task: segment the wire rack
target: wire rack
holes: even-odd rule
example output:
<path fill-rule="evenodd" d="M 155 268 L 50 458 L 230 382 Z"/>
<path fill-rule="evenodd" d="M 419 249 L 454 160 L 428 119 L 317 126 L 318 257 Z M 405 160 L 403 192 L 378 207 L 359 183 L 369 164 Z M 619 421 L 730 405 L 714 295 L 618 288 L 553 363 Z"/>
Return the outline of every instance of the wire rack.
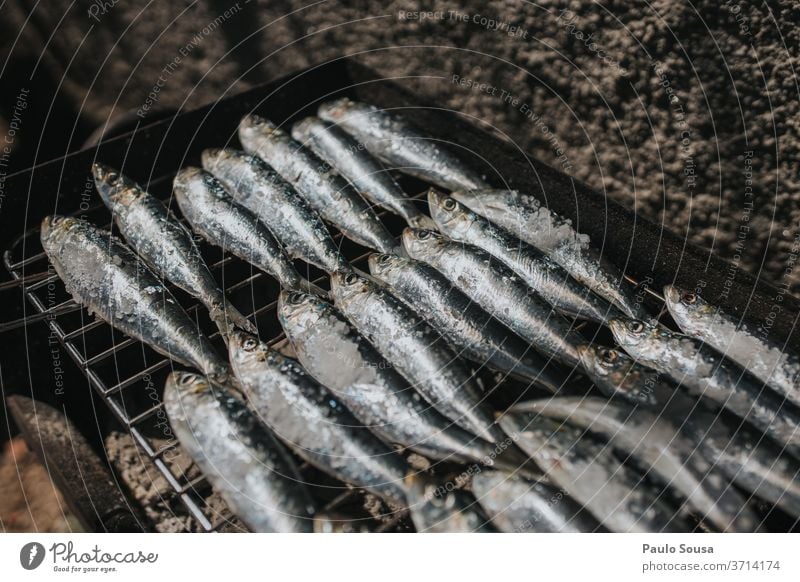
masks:
<path fill-rule="evenodd" d="M 93 319 L 68 294 L 43 253 L 37 229 L 24 234 L 4 255 L 4 263 L 13 279 L 8 285 L 19 286 L 34 310 L 22 323 L 28 325 L 40 319 L 49 327 L 49 342 L 57 341 L 77 365 L 125 432 L 129 434 L 144 456 L 167 481 L 171 495 L 182 505 L 190 518 L 189 530 L 196 531 L 245 530 L 243 526 L 213 493 L 205 478 L 196 467 L 176 462 L 179 444 L 171 432 L 161 398 L 165 381 L 174 364 L 142 343 L 120 333 L 100 319 Z M 204 258 L 231 302 L 257 324 L 261 338 L 277 349 L 285 346 L 285 338 L 276 316 L 277 282 L 240 260 L 198 240 Z M 371 531 L 411 531 L 413 527 L 405 514 L 376 515 L 365 510 L 366 492 L 335 481 L 298 459 L 298 466 L 324 514 L 343 517 Z M 224 350 L 221 338 L 199 302 L 168 283 L 170 289 L 208 337 Z M 368 252 L 333 233 L 342 253 L 356 266 L 365 271 Z M 98 204 L 79 215 L 95 224 L 112 228 L 110 215 L 102 204 Z M 147 190 L 167 201 L 172 175 L 151 181 Z M 641 292 L 649 305 L 664 314 L 663 297 L 642 285 Z M 415 198 L 422 204 L 426 185 L 415 180 L 398 177 L 407 192 L 420 192 Z M 377 212 L 390 231 L 398 236 L 404 226 L 401 220 L 385 212 Z M 313 267 L 297 264 L 307 278 L 326 288 L 327 278 Z"/>
<path fill-rule="evenodd" d="M 166 377 L 175 364 L 139 341 L 126 336 L 99 319 L 94 319 L 69 296 L 44 254 L 37 228 L 19 238 L 4 254 L 4 264 L 13 279 L 6 287 L 19 287 L 35 312 L 26 316 L 23 323 L 28 326 L 37 321 L 44 322 L 49 330 L 48 343 L 58 342 L 79 368 L 124 431 L 128 433 L 144 457 L 167 481 L 172 499 L 161 500 L 169 507 L 177 499 L 190 518 L 189 531 L 245 530 L 243 526 L 219 499 L 196 467 L 177 462 L 179 443 L 171 432 L 161 398 Z M 285 346 L 285 338 L 276 316 L 277 283 L 248 264 L 198 240 L 204 258 L 231 302 L 257 324 L 261 338 L 278 350 Z M 323 514 L 350 522 L 353 528 L 374 531 L 407 531 L 413 528 L 405 513 L 389 513 L 387 509 L 366 511 L 366 504 L 375 505 L 365 492 L 329 478 L 298 458 L 298 468 Z M 169 288 L 204 333 L 225 353 L 221 337 L 200 304 L 177 288 L 168 284 Z M 365 269 L 368 254 L 335 233 L 334 237 L 345 255 L 355 265 Z M 99 204 L 79 215 L 95 224 L 111 228 L 109 212 Z M 322 287 L 328 282 L 322 273 L 304 264 L 299 270 Z M 148 189 L 157 196 L 172 180 L 168 177 L 152 182 Z"/>

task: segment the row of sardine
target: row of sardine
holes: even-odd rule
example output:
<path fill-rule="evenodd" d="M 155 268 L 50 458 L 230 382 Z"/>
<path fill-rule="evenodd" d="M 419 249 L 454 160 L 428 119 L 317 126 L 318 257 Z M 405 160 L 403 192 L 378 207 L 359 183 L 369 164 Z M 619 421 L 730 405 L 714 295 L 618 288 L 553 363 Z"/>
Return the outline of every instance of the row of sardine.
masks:
<path fill-rule="evenodd" d="M 173 372 L 165 389 L 165 409 L 182 444 L 233 509 L 253 530 L 309 532 L 316 509 L 288 451 L 324 472 L 380 496 L 393 510 L 408 511 L 418 529 L 429 531 L 686 531 L 696 519 L 719 531 L 756 531 L 760 521 L 739 490 L 773 503 L 791 515 L 800 515 L 798 360 L 696 295 L 671 286 L 664 290 L 668 308 L 683 333 L 670 331 L 649 315 L 622 276 L 569 221 L 545 208 L 535 197 L 512 190 L 494 190 L 457 155 L 396 113 L 344 99 L 321 105 L 317 116 L 297 122 L 289 133 L 255 114 L 243 118 L 239 128 L 240 149 L 210 149 L 202 153 L 202 168 L 181 169 L 174 181 L 173 195 L 190 231 L 163 203 L 117 171 L 96 163 L 95 184 L 126 243 L 85 221 L 57 216 L 44 220 L 41 243 L 74 300 L 114 326 L 170 358 L 202 373 Z M 229 303 L 201 256 L 191 231 L 275 278 L 282 287 L 277 314 L 297 360 L 280 353 L 258 338 L 256 326 Z M 225 340 L 229 357 L 220 356 L 162 282 L 166 280 L 202 302 Z M 481 369 L 552 395 L 516 404 L 497 415 Z M 436 468 L 471 465 L 470 493 L 447 487 L 411 467 L 401 451 L 418 453 Z M 428 191 L 426 212 L 405 194 L 388 169 L 407 173 L 451 192 Z M 368 274 L 355 269 L 342 255 L 329 227 L 370 250 Z M 623 350 L 592 344 L 575 324 L 583 319 L 608 327 Z M 295 258 L 320 268 L 330 276 L 330 294 L 299 275 Z M 400 216 L 409 224 L 399 241 L 381 224 L 375 206 Z M 589 396 L 580 375 L 588 377 L 607 398 Z"/>

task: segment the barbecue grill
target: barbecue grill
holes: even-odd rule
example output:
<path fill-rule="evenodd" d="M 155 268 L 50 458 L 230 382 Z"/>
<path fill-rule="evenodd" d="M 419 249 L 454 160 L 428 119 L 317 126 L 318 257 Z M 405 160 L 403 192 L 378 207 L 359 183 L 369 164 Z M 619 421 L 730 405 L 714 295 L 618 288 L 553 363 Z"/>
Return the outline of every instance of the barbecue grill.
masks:
<path fill-rule="evenodd" d="M 659 291 L 667 282 L 690 288 L 702 286 L 704 297 L 725 303 L 732 312 L 763 326 L 771 338 L 794 350 L 796 343 L 797 300 L 655 225 L 547 165 L 533 159 L 480 126 L 480 122 L 449 112 L 405 89 L 401 80 L 388 81 L 350 59 L 339 59 L 221 100 L 200 109 L 149 122 L 145 118 L 132 132 L 6 178 L 0 216 L 0 245 L 9 279 L 0 285 L 3 295 L 1 325 L 10 354 L 20 358 L 11 370 L 6 362 L 2 379 L 7 390 L 30 385 L 37 398 L 61 404 L 82 432 L 92 437 L 97 453 L 104 459 L 102 437 L 113 429 L 128 433 L 141 451 L 142 459 L 166 479 L 171 492 L 166 504 L 189 516 L 188 529 L 203 531 L 244 529 L 217 500 L 199 471 L 179 461 L 178 444 L 170 430 L 160 397 L 172 362 L 92 317 L 70 299 L 48 262 L 39 243 L 39 223 L 46 214 L 76 214 L 108 228 L 112 219 L 96 193 L 91 176 L 91 162 L 99 161 L 119 169 L 168 202 L 172 178 L 180 166 L 197 165 L 204 147 L 237 146 L 236 129 L 241 116 L 254 111 L 281 125 L 314 113 L 320 102 L 345 95 L 386 108 L 398 108 L 437 137 L 451 143 L 496 186 L 523 189 L 541 198 L 552 210 L 569 217 L 624 271 L 654 312 L 665 313 Z M 285 340 L 275 314 L 278 283 L 234 257 L 202 243 L 204 256 L 234 305 L 257 321 L 261 336 L 277 347 Z M 305 464 L 300 467 L 325 513 L 347 515 L 357 525 L 373 530 L 403 531 L 413 529 L 405 515 L 383 515 L 363 509 L 371 503 L 364 492 L 327 478 Z M 222 348 L 221 339 L 200 305 L 185 294 L 170 287 L 199 325 Z M 344 255 L 366 271 L 366 251 L 337 234 Z M 401 185 L 423 205 L 425 183 L 401 176 Z M 398 236 L 404 225 L 397 216 L 380 213 L 387 227 Z M 325 284 L 323 273 L 303 264 L 307 278 Z M 780 301 L 781 317 L 769 315 Z"/>

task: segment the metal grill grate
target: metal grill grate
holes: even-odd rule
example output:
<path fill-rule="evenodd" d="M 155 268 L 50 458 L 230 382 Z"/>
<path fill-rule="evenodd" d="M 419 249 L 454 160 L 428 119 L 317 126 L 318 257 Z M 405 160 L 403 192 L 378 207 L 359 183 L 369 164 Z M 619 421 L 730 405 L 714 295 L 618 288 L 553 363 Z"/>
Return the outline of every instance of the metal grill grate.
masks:
<path fill-rule="evenodd" d="M 50 331 L 50 338 L 55 338 L 82 371 L 90 384 L 143 453 L 166 480 L 174 497 L 182 504 L 193 522 L 189 529 L 202 531 L 241 530 L 245 528 L 216 497 L 212 500 L 211 488 L 195 467 L 186 468 L 172 459 L 178 444 L 169 427 L 161 398 L 166 377 L 173 363 L 140 342 L 123 335 L 101 320 L 88 318 L 87 312 L 69 297 L 42 250 L 37 229 L 22 236 L 4 256 L 5 265 L 35 311 L 33 318 L 45 321 Z M 215 278 L 225 288 L 227 297 L 252 320 L 257 321 L 261 338 L 279 349 L 285 337 L 275 315 L 278 286 L 272 279 L 240 260 L 198 240 L 199 246 Z M 364 492 L 333 481 L 298 459 L 301 472 L 308 483 L 320 483 L 311 489 L 324 512 L 339 512 L 365 520 L 371 530 L 400 531 L 413 529 L 404 514 L 376 519 L 364 511 Z M 219 333 L 207 317 L 202 305 L 172 285 L 167 285 L 201 328 L 220 348 L 224 349 Z M 340 244 L 343 254 L 357 267 L 367 271 L 367 254 L 334 231 L 334 239 Z M 111 228 L 109 212 L 100 204 L 80 216 L 106 228 Z M 171 176 L 150 182 L 149 191 L 167 200 Z M 399 176 L 407 192 L 421 192 L 415 198 L 423 203 L 425 184 Z M 659 317 L 665 314 L 663 298 L 648 287 L 643 287 L 650 305 L 660 310 Z M 399 219 L 385 212 L 377 212 L 393 233 L 399 234 L 404 226 Z M 302 264 L 307 278 L 324 287 L 328 279 L 314 268 Z"/>
<path fill-rule="evenodd" d="M 100 319 L 94 319 L 69 296 L 42 249 L 37 228 L 20 238 L 4 255 L 5 266 L 36 312 L 27 321 L 42 320 L 48 325 L 51 342 L 57 340 L 85 375 L 89 383 L 142 452 L 166 480 L 174 497 L 182 504 L 193 522 L 190 529 L 199 531 L 242 530 L 243 526 L 217 498 L 211 503 L 211 488 L 196 467 L 185 468 L 172 461 L 179 444 L 169 428 L 161 397 L 166 377 L 172 369 L 172 362 L 140 342 L 122 334 Z M 277 283 L 246 263 L 198 240 L 202 253 L 217 281 L 224 286 L 227 296 L 252 320 L 257 321 L 261 339 L 279 349 L 285 338 L 276 316 Z M 313 496 L 325 513 L 346 515 L 364 523 L 372 531 L 405 531 L 412 527 L 405 514 L 386 514 L 375 516 L 365 511 L 366 492 L 332 480 L 297 458 L 301 474 L 311 486 Z M 202 305 L 172 285 L 167 284 L 189 314 L 224 354 L 224 347 L 219 333 L 207 317 Z M 96 224 L 111 228 L 109 213 L 103 206 L 96 206 L 80 215 Z M 348 254 L 349 244 L 334 232 L 334 238 L 354 265 L 365 269 L 368 253 Z M 314 269 L 303 265 L 307 277 L 323 287 L 328 279 Z M 171 183 L 171 178 L 152 182 L 150 191 L 157 195 L 154 185 Z"/>

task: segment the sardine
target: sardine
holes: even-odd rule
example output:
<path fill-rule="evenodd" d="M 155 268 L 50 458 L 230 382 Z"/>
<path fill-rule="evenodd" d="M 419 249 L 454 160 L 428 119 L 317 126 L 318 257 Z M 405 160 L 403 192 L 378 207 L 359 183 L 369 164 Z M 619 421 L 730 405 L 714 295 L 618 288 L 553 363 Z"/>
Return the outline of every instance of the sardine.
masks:
<path fill-rule="evenodd" d="M 543 301 L 510 269 L 481 249 L 453 241 L 431 231 L 406 228 L 402 237 L 404 246 L 410 257 L 427 263 L 439 271 L 481 307 L 534 346 L 540 352 L 570 366 L 577 366 L 579 362 L 577 346 L 587 342 L 570 324 Z"/>
<path fill-rule="evenodd" d="M 218 246 L 249 263 L 273 277 L 285 288 L 309 291 L 320 294 L 325 293 L 303 278 L 297 271 L 288 256 L 269 230 L 252 212 L 237 204 L 225 190 L 222 184 L 210 174 L 198 168 L 187 167 L 179 171 L 174 180 L 174 194 L 182 213 L 193 229 L 211 244 Z"/>
<path fill-rule="evenodd" d="M 338 249 L 321 217 L 290 184 L 259 158 L 238 150 L 228 149 L 206 149 L 202 154 L 203 168 L 212 174 L 224 185 L 234 200 L 257 216 L 283 245 L 289 255 L 295 259 L 301 259 L 318 267 L 329 273 L 338 270 L 350 270 L 350 266 Z"/>
<path fill-rule="evenodd" d="M 162 202 L 141 188 L 138 184 L 110 167 L 95 163 L 93 169 L 95 185 L 104 203 L 110 210 L 121 235 L 154 272 L 199 300 L 207 309 L 223 336 L 227 337 L 230 326 L 234 325 L 251 332 L 256 332 L 255 326 L 231 304 L 226 299 L 201 255 L 189 231 L 182 225 Z"/>
<path fill-rule="evenodd" d="M 343 235 L 363 246 L 383 252 L 390 252 L 396 245 L 395 240 L 370 207 L 344 178 L 331 169 L 328 164 L 306 149 L 282 130 L 267 120 L 255 115 L 247 115 L 241 122 L 239 128 L 239 138 L 245 150 L 260 157 L 290 183 L 322 217 L 341 231 Z"/>
<path fill-rule="evenodd" d="M 248 407 L 239 394 L 223 387 L 213 386 L 203 377 L 189 372 L 174 372 L 168 377 L 164 393 L 164 406 L 171 426 L 182 447 L 195 462 L 213 487 L 222 497 L 233 511 L 253 532 L 311 532 L 314 513 L 314 505 L 294 462 L 288 453 Z"/>
<path fill-rule="evenodd" d="M 523 340 L 460 291 L 433 267 L 419 261 L 386 254 L 369 256 L 369 268 L 372 275 L 389 286 L 394 295 L 423 317 L 455 346 L 461 350 L 464 357 L 522 381 L 535 383 L 552 392 L 558 391 L 566 378 L 536 352 Z"/>
<path fill-rule="evenodd" d="M 353 136 L 373 154 L 391 166 L 407 174 L 432 183 L 447 190 L 488 188 L 486 180 L 452 150 L 455 146 L 432 137 L 399 114 L 344 98 L 321 104 L 318 110 L 319 117 L 342 128 Z"/>
<path fill-rule="evenodd" d="M 689 292 L 668 284 L 664 289 L 664 297 L 670 313 L 682 331 L 686 334 L 702 340 L 742 366 L 758 378 L 789 399 L 800 407 L 800 358 L 789 352 L 783 347 L 765 337 L 760 337 L 754 329 L 741 319 L 706 301 L 696 293 Z"/>
<path fill-rule="evenodd" d="M 602 526 L 564 491 L 545 483 L 529 481 L 497 471 L 482 471 L 472 478 L 471 489 L 478 502 L 487 513 L 494 525 L 501 531 L 507 533 L 577 533 L 603 531 Z"/>
<path fill-rule="evenodd" d="M 181 364 L 194 367 L 215 380 L 222 382 L 228 377 L 228 366 L 170 292 L 144 262 L 115 236 L 83 220 L 71 217 L 51 216 L 43 220 L 41 230 L 41 242 L 48 257 L 66 288 L 76 302 L 124 333 L 148 345 L 161 354 Z"/>
<path fill-rule="evenodd" d="M 686 500 L 687 508 L 724 532 L 752 532 L 758 529 L 759 520 L 747 506 L 745 501 L 722 476 L 713 471 L 713 464 L 699 452 L 699 444 L 686 436 L 674 424 L 647 411 L 619 401 L 613 402 L 597 397 L 558 397 L 550 399 L 521 403 L 512 408 L 516 412 L 528 412 L 565 422 L 599 436 L 629 459 L 633 459 L 653 477 Z"/>
<path fill-rule="evenodd" d="M 699 340 L 641 320 L 617 319 L 608 322 L 613 335 L 622 348 L 637 360 L 667 375 L 679 384 L 683 384 L 695 394 L 709 399 L 749 422 L 782 444 L 792 453 L 800 453 L 800 413 L 795 406 L 774 392 L 761 381 L 734 362 Z"/>
<path fill-rule="evenodd" d="M 463 490 L 454 489 L 448 491 L 446 486 L 438 485 L 435 481 L 420 474 L 409 474 L 405 481 L 409 496 L 410 516 L 417 532 L 428 533 L 492 533 L 496 531 L 489 520 L 473 497 Z"/>
<path fill-rule="evenodd" d="M 388 442 L 407 447 L 433 459 L 467 462 L 486 462 L 503 466 L 504 457 L 493 458 L 494 446 L 454 424 L 421 398 L 377 351 L 334 306 L 314 295 L 283 291 L 280 296 L 278 306 L 278 317 L 302 365 L 309 374 L 339 397 L 358 420 Z M 506 469 L 513 471 L 518 467 L 510 464 Z"/>
<path fill-rule="evenodd" d="M 518 445 L 534 459 L 552 482 L 563 489 L 586 508 L 609 530 L 617 532 L 671 532 L 688 531 L 688 527 L 664 501 L 657 490 L 633 470 L 620 462 L 606 446 L 582 435 L 583 431 L 538 415 L 524 412 L 514 413 L 512 408 L 499 419 L 502 427 L 514 438 Z"/>
<path fill-rule="evenodd" d="M 428 193 L 429 206 L 433 218 L 442 233 L 454 240 L 477 246 L 501 261 L 521 278 L 523 282 L 563 314 L 593 321 L 602 325 L 609 318 L 621 315 L 620 311 L 593 293 L 570 276 L 562 267 L 545 255 L 507 231 L 468 209 L 452 198 L 432 189 Z"/>
<path fill-rule="evenodd" d="M 493 411 L 485 400 L 485 396 L 467 368 L 444 338 L 424 320 L 383 287 L 355 273 L 342 274 L 336 273 L 331 278 L 332 295 L 336 305 L 389 362 L 393 364 L 398 370 L 426 400 L 445 416 L 463 428 L 491 442 L 502 442 L 506 437 L 494 421 Z"/>
<path fill-rule="evenodd" d="M 310 149 L 320 158 L 324 160 L 341 175 L 348 180 L 361 195 L 370 202 L 401 217 L 411 226 L 419 228 L 435 228 L 431 218 L 420 211 L 412 200 L 407 197 L 405 193 L 386 168 L 358 142 L 342 129 L 315 117 L 308 117 L 292 126 L 292 137 Z"/>
<path fill-rule="evenodd" d="M 299 456 L 319 469 L 341 480 L 366 489 L 400 506 L 406 506 L 407 502 L 403 480 L 409 469 L 407 463 L 361 424 L 334 395 L 310 376 L 296 361 L 273 350 L 253 336 L 237 330 L 232 336 L 229 349 L 231 364 L 251 405 L 268 427 Z"/>
<path fill-rule="evenodd" d="M 663 374 L 639 364 L 620 351 L 600 346 L 582 346 L 581 358 L 588 375 L 599 389 L 608 397 L 619 398 L 678 424 L 683 432 L 701 447 L 702 451 L 723 474 L 743 489 L 779 506 L 790 515 L 800 516 L 800 462 L 782 451 L 781 447 L 748 428 L 746 424 L 730 426 L 724 417 L 706 405 L 705 401 L 695 399 L 679 388 Z"/>
<path fill-rule="evenodd" d="M 614 305 L 629 317 L 649 318 L 642 303 L 625 280 L 619 268 L 603 257 L 591 245 L 589 236 L 577 232 L 571 220 L 563 217 L 546 208 L 536 197 L 512 190 L 486 189 L 453 192 L 451 196 L 474 212 L 486 218 L 550 257 L 578 281 Z"/>

